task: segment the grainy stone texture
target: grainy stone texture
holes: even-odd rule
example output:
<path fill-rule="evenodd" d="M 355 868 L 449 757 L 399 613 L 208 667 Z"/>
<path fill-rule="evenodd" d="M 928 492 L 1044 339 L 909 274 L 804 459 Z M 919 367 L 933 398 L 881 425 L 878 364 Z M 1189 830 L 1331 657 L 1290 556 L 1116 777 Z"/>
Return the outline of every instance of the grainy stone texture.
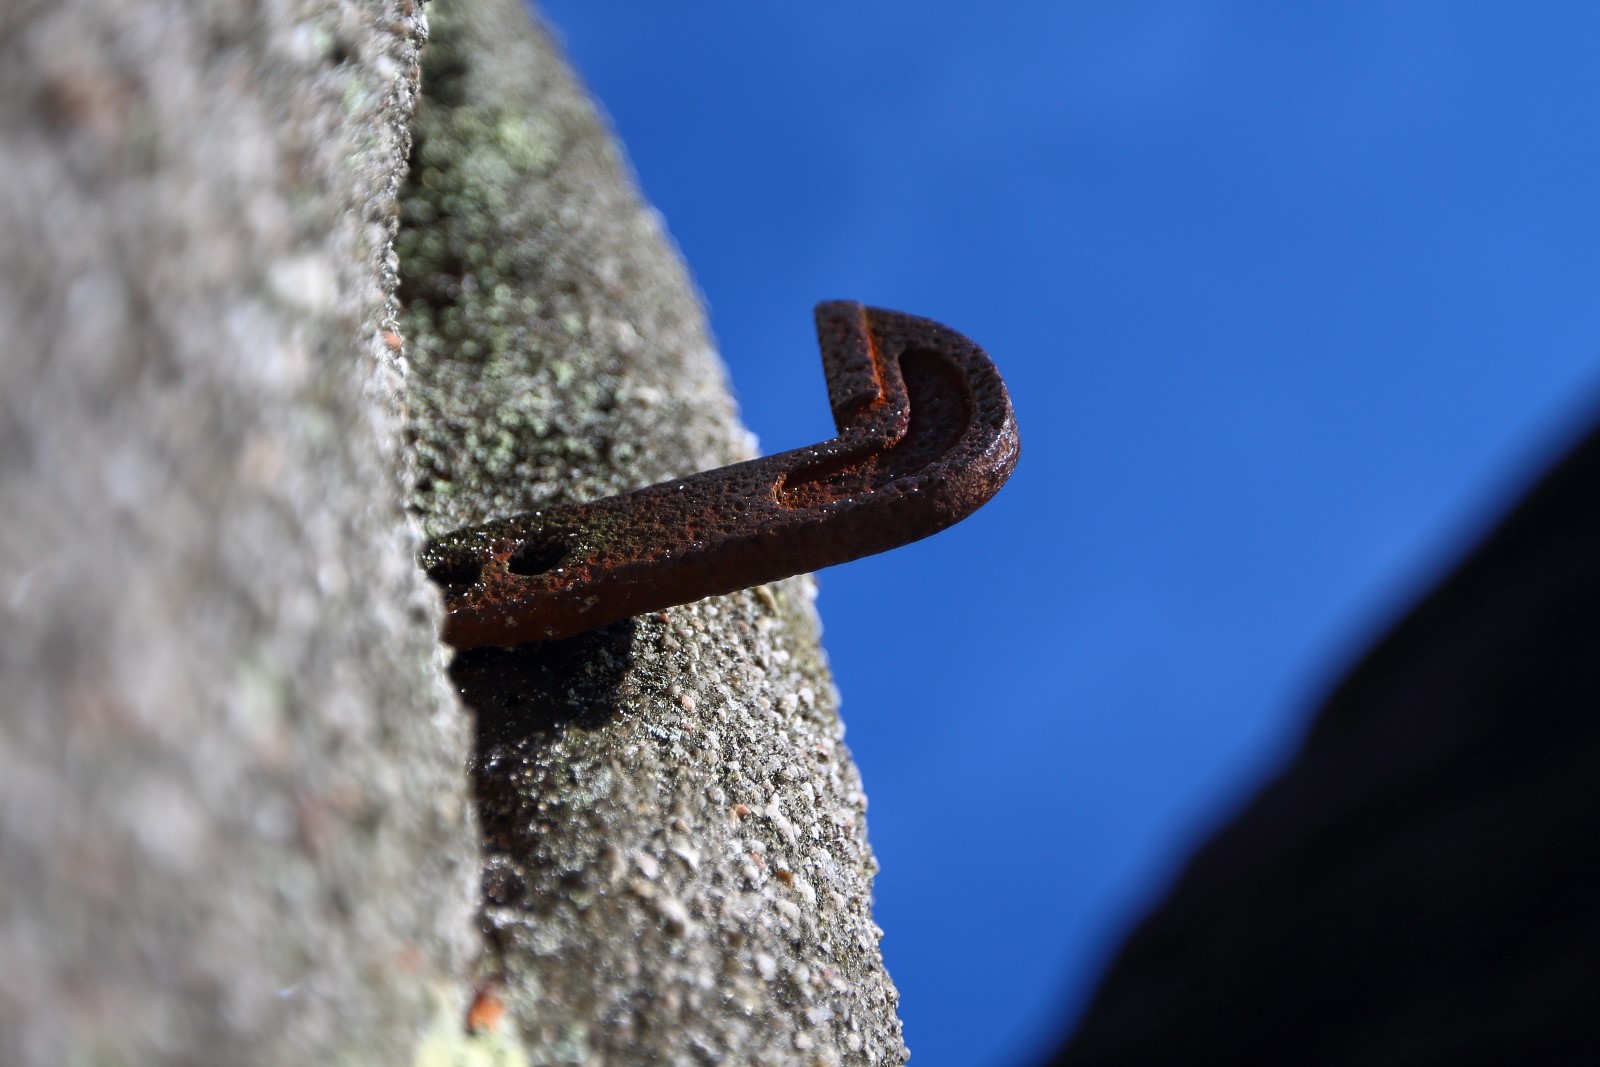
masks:
<path fill-rule="evenodd" d="M 537 1064 L 884 1064 L 904 1061 L 894 990 L 883 969 L 869 903 L 873 861 L 864 836 L 865 797 L 841 740 L 835 692 L 818 648 L 810 579 L 798 579 L 641 618 L 568 641 L 462 655 L 453 670 L 467 702 L 480 712 L 475 774 L 486 844 L 484 983 L 508 1009 L 503 1024 Z M 693 291 L 656 215 L 640 202 L 611 139 L 554 49 L 515 0 L 435 3 L 401 236 L 403 322 L 413 365 L 407 392 L 418 464 L 416 505 L 430 534 L 554 501 L 589 498 L 748 457 L 751 448 L 737 421 Z"/>
<path fill-rule="evenodd" d="M 70 1063 L 396 1064 L 412 1060 L 422 1030 L 435 1025 L 471 952 L 477 862 L 464 774 L 471 729 L 442 684 L 435 597 L 414 568 L 415 536 L 403 513 L 397 336 L 384 339 L 395 266 L 389 249 L 423 22 L 404 0 L 83 0 L 8 0 L 0 17 L 0 339 L 0 1062 L 10 1067 Z"/>

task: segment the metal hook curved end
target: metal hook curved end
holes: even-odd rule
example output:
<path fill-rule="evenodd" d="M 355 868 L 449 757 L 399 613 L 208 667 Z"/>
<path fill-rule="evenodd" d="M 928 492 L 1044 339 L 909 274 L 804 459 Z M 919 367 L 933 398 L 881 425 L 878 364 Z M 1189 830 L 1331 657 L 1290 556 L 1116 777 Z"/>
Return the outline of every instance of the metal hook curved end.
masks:
<path fill-rule="evenodd" d="M 843 301 L 818 304 L 815 319 L 838 437 L 824 443 L 665 482 L 588 503 L 553 506 L 447 534 L 424 547 L 420 561 L 447 597 L 444 639 L 459 649 L 561 638 L 634 615 L 762 584 L 894 548 L 942 530 L 977 510 L 999 490 L 1015 467 L 1020 448 L 1013 410 L 1003 382 L 988 355 L 964 335 L 927 319 Z"/>

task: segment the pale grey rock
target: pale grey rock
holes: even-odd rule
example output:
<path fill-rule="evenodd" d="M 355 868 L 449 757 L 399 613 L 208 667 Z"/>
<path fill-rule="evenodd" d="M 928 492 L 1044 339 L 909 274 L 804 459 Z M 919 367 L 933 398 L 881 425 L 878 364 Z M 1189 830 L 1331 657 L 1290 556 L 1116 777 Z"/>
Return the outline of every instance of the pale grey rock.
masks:
<path fill-rule="evenodd" d="M 413 566 L 416 537 L 404 514 L 399 356 L 391 344 L 395 191 L 402 180 L 423 20 L 405 1 L 218 0 L 203 5 L 160 0 L 9 1 L 0 17 L 0 339 L 0 1011 L 0 1064 L 406 1063 L 441 1012 L 457 1019 L 473 937 L 476 849 L 464 776 L 470 730 L 442 681 L 434 594 Z"/>

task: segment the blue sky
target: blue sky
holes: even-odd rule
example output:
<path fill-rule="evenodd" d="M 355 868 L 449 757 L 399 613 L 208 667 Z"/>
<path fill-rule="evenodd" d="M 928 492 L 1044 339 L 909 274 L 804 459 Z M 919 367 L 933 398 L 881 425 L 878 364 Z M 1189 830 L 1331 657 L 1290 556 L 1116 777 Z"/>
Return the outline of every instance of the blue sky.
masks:
<path fill-rule="evenodd" d="M 867 781 L 884 946 L 918 1067 L 1025 1063 L 1077 1014 L 1123 933 L 1174 876 L 1186 853 L 1287 756 L 1316 697 L 1371 636 L 1452 559 L 1600 401 L 1600 7 L 1590 4 L 1349 3 L 1312 5 L 1182 2 L 690 4 L 549 0 L 543 7 L 611 118 L 704 293 L 745 419 L 771 453 L 833 436 L 809 313 L 819 298 L 855 298 L 944 321 L 987 347 L 1012 390 L 1024 447 L 1013 481 L 977 516 L 929 541 L 821 574 L 820 606 L 852 746 Z"/>

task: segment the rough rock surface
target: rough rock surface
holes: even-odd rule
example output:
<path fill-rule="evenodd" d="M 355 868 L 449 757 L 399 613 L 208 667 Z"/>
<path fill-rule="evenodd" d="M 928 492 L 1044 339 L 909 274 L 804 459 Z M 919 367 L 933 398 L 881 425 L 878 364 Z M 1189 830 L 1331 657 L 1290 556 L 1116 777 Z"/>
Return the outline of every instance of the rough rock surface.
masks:
<path fill-rule="evenodd" d="M 873 861 L 865 840 L 863 792 L 842 742 L 835 693 L 819 650 L 809 579 L 796 579 L 630 621 L 564 642 L 462 655 L 453 675 L 480 719 L 474 768 L 486 850 L 483 992 L 507 1009 L 502 1023 L 536 1063 L 888 1064 L 904 1061 L 894 990 L 883 969 L 869 903 Z M 430 7 L 432 25 L 400 241 L 404 330 L 412 360 L 408 398 L 418 466 L 415 504 L 431 534 L 555 501 L 590 498 L 748 456 L 696 298 L 656 215 L 641 202 L 610 138 L 553 48 L 514 0 L 445 0 Z"/>
<path fill-rule="evenodd" d="M 0 339 L 0 1043 L 7 1067 L 72 1063 L 408 1063 L 471 953 L 477 862 L 464 773 L 471 730 L 442 682 L 434 596 L 413 565 L 416 537 L 403 512 L 397 337 L 385 335 L 394 275 L 390 249 L 423 21 L 405 0 L 84 0 L 8 0 L 0 16 Z"/>

